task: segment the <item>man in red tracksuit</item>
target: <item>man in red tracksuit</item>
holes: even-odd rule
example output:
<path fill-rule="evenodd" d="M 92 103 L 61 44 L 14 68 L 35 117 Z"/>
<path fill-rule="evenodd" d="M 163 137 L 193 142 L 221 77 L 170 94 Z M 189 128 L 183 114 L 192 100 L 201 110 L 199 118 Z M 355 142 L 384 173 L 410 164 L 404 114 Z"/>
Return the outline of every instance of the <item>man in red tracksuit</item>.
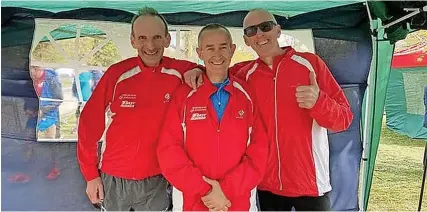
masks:
<path fill-rule="evenodd" d="M 223 210 L 256 210 L 256 187 L 261 180 L 266 166 L 268 150 L 268 143 L 264 127 L 258 115 L 254 97 L 247 88 L 247 84 L 228 75 L 228 68 L 236 46 L 232 42 L 230 33 L 224 26 L 217 24 L 211 24 L 206 26 L 200 31 L 197 52 L 206 65 L 206 73 L 203 77 L 205 83 L 195 90 L 184 84 L 177 91 L 174 96 L 167 112 L 167 117 L 159 140 L 158 151 L 158 156 L 163 175 L 174 186 L 173 195 L 174 210 Z"/>
<path fill-rule="evenodd" d="M 165 19 L 152 8 L 144 8 L 132 21 L 131 45 L 138 50 L 138 57 L 133 57 L 117 63 L 109 67 L 97 86 L 82 112 L 79 123 L 78 133 L 77 156 L 81 171 L 87 183 L 86 193 L 93 204 L 102 203 L 106 210 L 118 211 L 141 210 L 152 210 L 157 211 L 164 210 L 170 205 L 170 199 L 167 193 L 167 182 L 161 175 L 156 153 L 158 138 L 166 109 L 171 99 L 171 95 L 182 82 L 184 72 L 196 67 L 196 64 L 163 56 L 164 49 L 169 46 L 170 38 Z M 105 137 L 102 145 L 100 158 L 98 161 L 98 143 L 103 136 L 105 129 Z M 105 128 L 105 112 L 108 116 L 108 124 Z M 198 72 L 196 69 L 188 72 Z"/>
<path fill-rule="evenodd" d="M 348 102 L 343 92 L 320 57 L 314 54 L 296 52 L 292 47 L 280 48 L 277 39 L 280 35 L 281 30 L 272 14 L 265 10 L 257 9 L 249 12 L 244 21 L 244 40 L 260 57 L 246 66 L 237 73 L 238 77 L 245 80 L 256 92 L 258 99 L 261 116 L 266 127 L 270 143 L 268 163 L 264 178 L 258 187 L 261 210 L 272 211 L 276 210 L 287 211 L 293 207 L 297 210 L 330 210 L 329 199 L 325 194 L 331 190 L 329 174 L 329 151 L 327 129 L 334 131 L 341 131 L 347 129 L 351 123 L 353 116 Z"/>

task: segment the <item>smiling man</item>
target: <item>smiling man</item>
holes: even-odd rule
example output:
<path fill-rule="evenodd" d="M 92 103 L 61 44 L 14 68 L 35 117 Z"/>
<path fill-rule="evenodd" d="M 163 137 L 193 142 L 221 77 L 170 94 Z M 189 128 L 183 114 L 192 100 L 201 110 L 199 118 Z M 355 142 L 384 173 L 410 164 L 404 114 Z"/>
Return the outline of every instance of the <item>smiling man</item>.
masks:
<path fill-rule="evenodd" d="M 238 210 L 243 211 L 256 210 L 255 197 L 256 186 L 262 178 L 267 160 L 268 144 L 264 128 L 258 115 L 254 97 L 245 83 L 229 75 L 228 70 L 235 48 L 229 32 L 224 26 L 217 24 L 211 24 L 203 27 L 199 34 L 199 45 L 196 52 L 206 65 L 206 72 L 203 76 L 205 83 L 196 90 L 192 90 L 186 85 L 182 85 L 175 94 L 167 113 L 167 119 L 162 131 L 157 152 L 161 168 L 164 175 L 174 187 L 173 194 L 173 200 L 174 210 L 196 210 L 203 211 L 208 210 L 215 211 Z"/>
<path fill-rule="evenodd" d="M 245 43 L 249 46 L 258 54 L 259 58 L 249 64 L 237 73 L 238 77 L 245 80 L 252 88 L 256 88 L 261 117 L 267 129 L 269 140 L 269 158 L 265 176 L 259 186 L 259 198 L 262 211 L 290 211 L 293 207 L 297 210 L 307 211 L 320 210 L 325 211 L 330 209 L 330 203 L 326 193 L 332 190 L 329 177 L 329 150 L 327 130 L 336 131 L 341 131 L 346 129 L 350 126 L 353 116 L 348 102 L 343 91 L 333 77 L 323 60 L 315 54 L 298 52 L 291 47 L 279 48 L 278 39 L 281 33 L 281 29 L 273 15 L 264 9 L 254 9 L 248 13 L 243 22 Z"/>
<path fill-rule="evenodd" d="M 138 56 L 127 59 L 110 66 L 101 79 L 82 111 L 79 123 L 78 134 L 77 156 L 81 171 L 87 183 L 86 192 L 91 202 L 95 204 L 102 203 L 106 210 L 117 211 L 128 211 L 132 209 L 136 211 L 161 211 L 166 209 L 170 203 L 167 188 L 168 184 L 161 174 L 156 153 L 159 134 L 165 117 L 165 112 L 174 91 L 181 84 L 184 73 L 192 72 L 196 75 L 201 72 L 196 70 L 186 71 L 196 67 L 196 64 L 163 56 L 164 49 L 168 47 L 171 39 L 166 21 L 158 12 L 151 8 L 145 8 L 132 20 L 131 45 L 138 51 Z M 101 158 L 98 160 L 98 143 L 104 135 L 104 130 L 106 136 L 102 143 Z M 105 120 L 106 112 L 109 118 L 106 129 Z"/>

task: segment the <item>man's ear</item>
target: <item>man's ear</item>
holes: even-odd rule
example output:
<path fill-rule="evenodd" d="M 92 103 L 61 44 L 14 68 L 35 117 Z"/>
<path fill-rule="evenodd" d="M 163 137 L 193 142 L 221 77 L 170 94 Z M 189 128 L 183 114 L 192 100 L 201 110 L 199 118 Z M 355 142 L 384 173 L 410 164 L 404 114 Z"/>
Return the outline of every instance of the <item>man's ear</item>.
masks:
<path fill-rule="evenodd" d="M 244 34 L 243 37 L 244 41 L 247 46 L 251 46 L 250 45 L 247 39 L 248 39 Z"/>
<path fill-rule="evenodd" d="M 166 35 L 166 39 L 165 48 L 168 48 L 170 46 L 171 38 L 169 31 Z"/>
<path fill-rule="evenodd" d="M 131 35 L 130 38 L 130 42 L 132 46 L 134 49 L 138 49 L 136 45 L 135 44 L 135 39 L 133 35 Z"/>
<path fill-rule="evenodd" d="M 279 38 L 281 35 L 281 26 L 277 24 L 276 27 L 277 32 L 278 36 L 277 38 Z"/>
<path fill-rule="evenodd" d="M 231 54 L 233 57 L 236 47 L 236 45 L 235 44 L 231 44 Z"/>
<path fill-rule="evenodd" d="M 203 60 L 202 57 L 202 50 L 199 46 L 198 48 L 197 46 L 196 51 L 200 59 Z"/>

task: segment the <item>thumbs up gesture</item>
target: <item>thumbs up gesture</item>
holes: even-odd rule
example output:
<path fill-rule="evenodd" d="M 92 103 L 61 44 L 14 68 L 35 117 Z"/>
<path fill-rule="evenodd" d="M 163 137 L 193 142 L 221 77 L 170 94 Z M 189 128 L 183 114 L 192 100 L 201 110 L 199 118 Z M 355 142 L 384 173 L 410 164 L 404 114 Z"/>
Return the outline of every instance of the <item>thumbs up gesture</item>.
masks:
<path fill-rule="evenodd" d="M 316 76 L 315 72 L 311 71 L 310 72 L 310 85 L 306 86 L 298 86 L 296 89 L 296 97 L 300 108 L 302 108 L 311 109 L 315 104 L 319 96 L 319 92 L 320 90 L 316 80 Z"/>

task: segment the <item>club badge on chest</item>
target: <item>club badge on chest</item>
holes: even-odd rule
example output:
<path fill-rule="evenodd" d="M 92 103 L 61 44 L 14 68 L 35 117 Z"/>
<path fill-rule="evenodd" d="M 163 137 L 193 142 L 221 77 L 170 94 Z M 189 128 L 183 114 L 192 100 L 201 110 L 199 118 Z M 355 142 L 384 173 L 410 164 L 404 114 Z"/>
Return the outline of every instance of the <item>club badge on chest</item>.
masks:
<path fill-rule="evenodd" d="M 166 93 L 164 97 L 164 103 L 169 103 L 170 101 L 171 96 L 170 95 L 169 93 Z"/>
<path fill-rule="evenodd" d="M 239 112 L 238 110 L 238 113 L 236 117 L 236 118 L 241 119 L 245 118 L 244 117 L 244 112 L 245 114 L 244 110 L 240 110 Z"/>

